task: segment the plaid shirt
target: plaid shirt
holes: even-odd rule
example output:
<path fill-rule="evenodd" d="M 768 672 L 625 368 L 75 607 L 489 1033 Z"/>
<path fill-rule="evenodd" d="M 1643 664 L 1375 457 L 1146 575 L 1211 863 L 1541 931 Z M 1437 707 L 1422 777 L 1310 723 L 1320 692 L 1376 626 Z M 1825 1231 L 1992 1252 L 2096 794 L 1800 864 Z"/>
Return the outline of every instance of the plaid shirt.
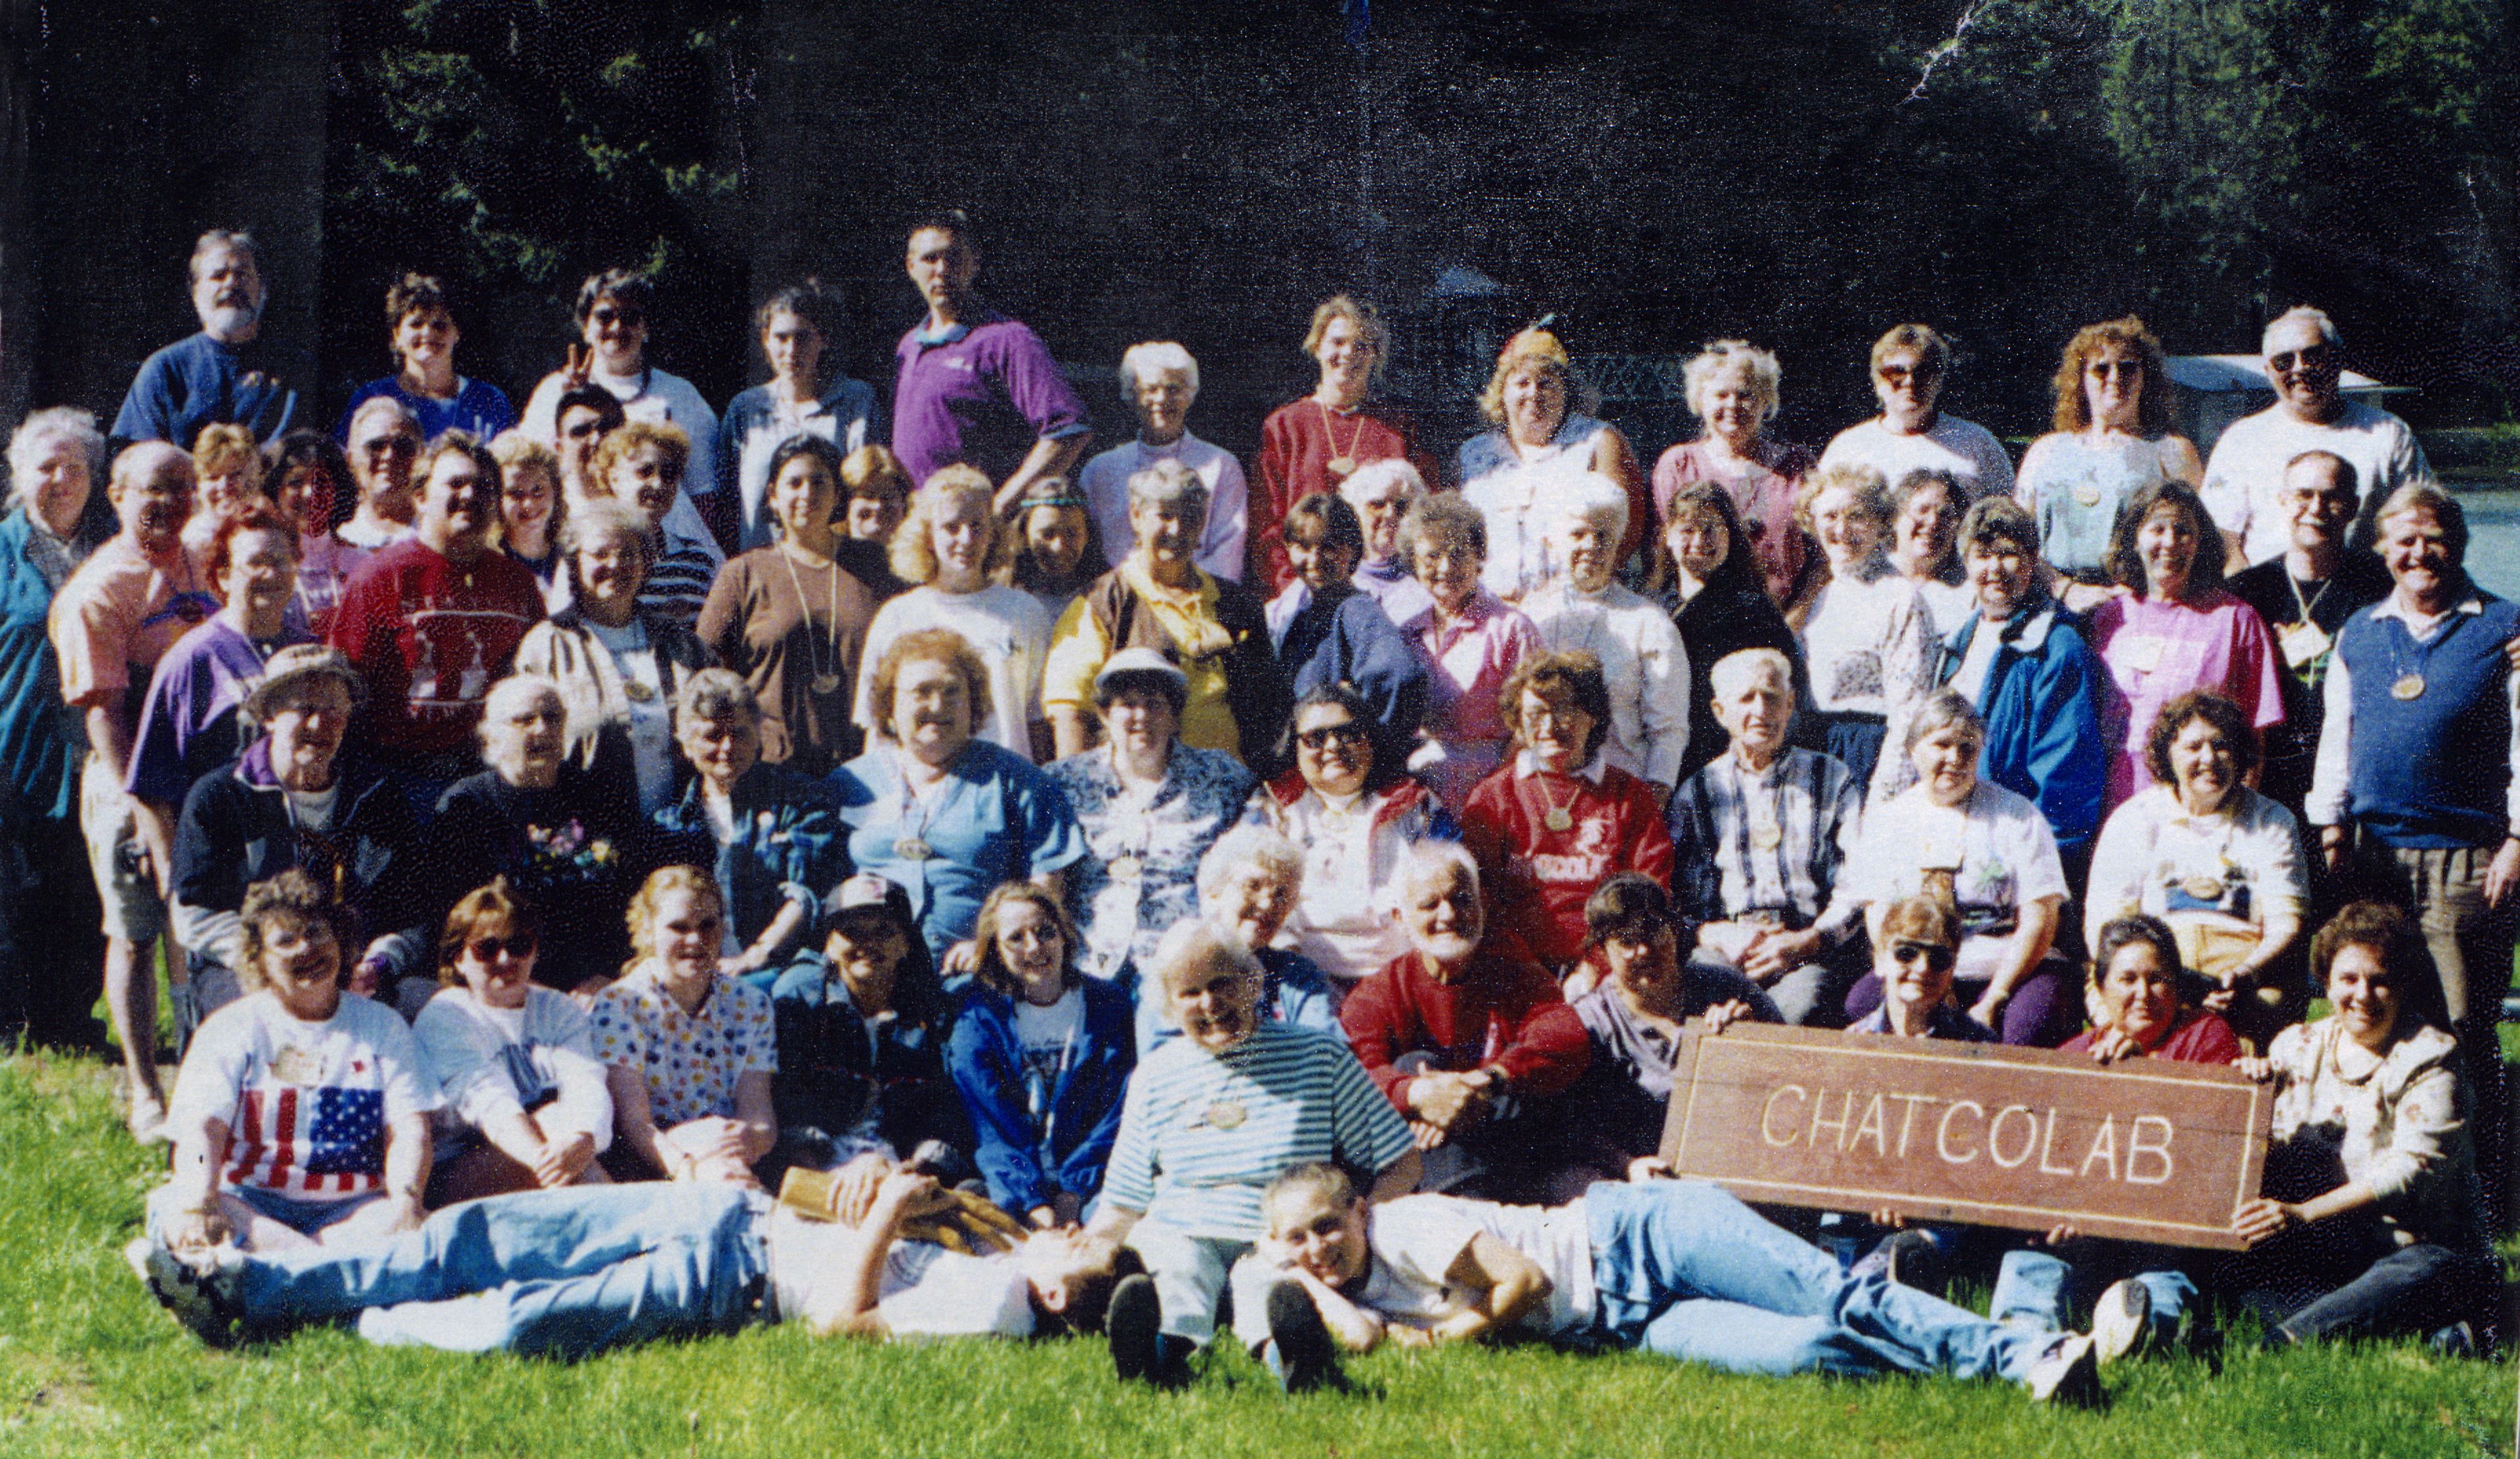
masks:
<path fill-rule="evenodd" d="M 1854 926 L 1862 907 L 1837 893 L 1838 872 L 1855 845 L 1864 790 L 1840 761 L 1812 750 L 1784 749 L 1764 777 L 1752 777 L 1730 752 L 1717 757 L 1680 786 L 1667 808 L 1676 858 L 1675 890 L 1682 908 L 1699 922 L 1736 920 L 1754 913 L 1775 912 L 1796 930 L 1820 925 L 1833 939 Z M 1763 849 L 1753 842 L 1754 824 L 1771 804 L 1778 835 L 1775 846 Z"/>

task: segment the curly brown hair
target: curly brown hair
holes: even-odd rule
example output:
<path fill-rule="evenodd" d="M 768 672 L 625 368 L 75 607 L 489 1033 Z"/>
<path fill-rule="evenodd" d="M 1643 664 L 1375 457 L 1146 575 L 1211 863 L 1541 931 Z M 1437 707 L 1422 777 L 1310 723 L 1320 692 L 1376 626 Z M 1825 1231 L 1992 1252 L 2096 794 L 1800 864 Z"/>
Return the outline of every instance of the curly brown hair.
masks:
<path fill-rule="evenodd" d="M 973 725 L 985 720 L 992 710 L 987 668 L 967 640 L 951 629 L 938 627 L 905 634 L 889 646 L 876 667 L 868 689 L 868 707 L 876 722 L 876 733 L 886 741 L 892 741 L 891 723 L 898 678 L 904 666 L 913 661 L 937 661 L 953 666 L 965 682 Z"/>
<path fill-rule="evenodd" d="M 2163 345 L 2138 316 L 2129 316 L 2082 328 L 2067 343 L 2053 381 L 2054 395 L 2053 428 L 2059 433 L 2078 433 L 2091 427 L 2088 399 L 2083 388 L 2084 372 L 2090 361 L 2108 345 L 2119 345 L 2135 352 L 2141 380 L 2138 413 L 2138 432 L 2148 440 L 2159 437 L 2173 430 L 2173 397 Z"/>
<path fill-rule="evenodd" d="M 342 914 L 333 897 L 315 878 L 304 871 L 293 868 L 252 885 L 246 892 L 240 911 L 239 980 L 248 991 L 260 991 L 267 985 L 260 968 L 267 924 L 282 920 L 292 921 L 311 929 L 321 926 L 338 944 L 344 933 Z"/>
<path fill-rule="evenodd" d="M 2244 712 L 2230 700 L 2212 691 L 2199 688 L 2177 697 L 2162 708 L 2148 733 L 2145 748 L 2145 762 L 2157 784 L 2168 786 L 2176 784 L 2170 760 L 2170 748 L 2190 721 L 2201 719 L 2221 734 L 2233 752 L 2236 772 L 2244 776 L 2261 762 L 2258 739 Z"/>
<path fill-rule="evenodd" d="M 1600 661 L 1592 652 L 1580 651 L 1546 651 L 1524 655 L 1502 686 L 1499 699 L 1500 712 L 1511 730 L 1517 747 L 1530 749 L 1523 730 L 1522 698 L 1527 691 L 1539 693 L 1545 700 L 1564 696 L 1594 720 L 1583 751 L 1588 763 L 1609 732 L 1611 717 L 1609 694 Z"/>

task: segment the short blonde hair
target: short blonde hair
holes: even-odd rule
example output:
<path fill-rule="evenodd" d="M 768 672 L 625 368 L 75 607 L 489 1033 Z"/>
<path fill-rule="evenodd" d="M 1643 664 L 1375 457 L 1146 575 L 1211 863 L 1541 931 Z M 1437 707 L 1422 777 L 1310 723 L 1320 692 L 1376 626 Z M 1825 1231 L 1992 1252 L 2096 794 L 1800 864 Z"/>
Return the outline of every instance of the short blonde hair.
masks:
<path fill-rule="evenodd" d="M 245 492 L 251 493 L 260 489 L 262 464 L 258 445 L 252 432 L 245 426 L 228 423 L 217 423 L 205 427 L 197 437 L 192 453 L 198 479 L 222 475 L 231 469 L 241 470 Z"/>
<path fill-rule="evenodd" d="M 1921 373 L 1938 377 L 1947 375 L 1951 361 L 1951 348 L 1946 339 L 1930 326 L 1916 323 L 1907 323 L 1892 328 L 1877 340 L 1871 349 L 1869 367 L 1876 375 L 1887 356 L 1899 350 L 1912 348 L 1919 353 L 1918 367 Z"/>
<path fill-rule="evenodd" d="M 1685 397 L 1691 412 L 1702 420 L 1709 414 L 1708 399 L 1714 388 L 1726 377 L 1736 372 L 1743 376 L 1750 395 L 1758 404 L 1761 422 L 1775 418 L 1780 407 L 1781 367 L 1775 353 L 1740 340 L 1719 340 L 1708 344 L 1684 367 Z"/>
<path fill-rule="evenodd" d="M 1878 529 L 1886 535 L 1891 530 L 1895 516 L 1888 486 L 1880 471 L 1868 465 L 1843 465 L 1813 472 L 1804 478 L 1794 496 L 1794 515 L 1799 525 L 1817 535 L 1812 517 L 1813 506 L 1823 493 L 1833 489 L 1844 489 L 1853 495 L 1858 510 L 1875 523 Z"/>
<path fill-rule="evenodd" d="M 994 488 L 986 476 L 971 466 L 956 464 L 938 470 L 912 495 L 909 513 L 888 546 L 891 570 L 904 581 L 918 586 L 932 583 L 942 571 L 934 550 L 931 528 L 950 507 L 976 502 L 984 520 L 986 538 L 982 562 L 983 577 L 999 583 L 1012 570 L 1015 550 L 1010 524 L 995 512 Z"/>
<path fill-rule="evenodd" d="M 690 436 L 677 426 L 644 421 L 630 421 L 605 435 L 587 466 L 588 484 L 601 494 L 611 495 L 610 477 L 612 470 L 633 452 L 644 447 L 656 448 L 666 475 L 679 483 L 688 470 L 692 449 Z"/>
<path fill-rule="evenodd" d="M 1523 330 L 1510 339 L 1499 358 L 1490 379 L 1477 401 L 1483 418 L 1493 425 L 1502 425 L 1505 419 L 1504 389 L 1515 374 L 1536 369 L 1554 375 L 1563 389 L 1565 413 L 1575 413 L 1580 386 L 1565 348 L 1552 333 L 1536 328 Z"/>
<path fill-rule="evenodd" d="M 724 897 L 712 874 L 688 864 L 661 867 L 649 875 L 628 903 L 626 921 L 633 949 L 631 967 L 651 953 L 651 940 L 657 931 L 658 907 L 666 895 L 678 891 L 708 901 L 723 919 L 726 914 Z"/>

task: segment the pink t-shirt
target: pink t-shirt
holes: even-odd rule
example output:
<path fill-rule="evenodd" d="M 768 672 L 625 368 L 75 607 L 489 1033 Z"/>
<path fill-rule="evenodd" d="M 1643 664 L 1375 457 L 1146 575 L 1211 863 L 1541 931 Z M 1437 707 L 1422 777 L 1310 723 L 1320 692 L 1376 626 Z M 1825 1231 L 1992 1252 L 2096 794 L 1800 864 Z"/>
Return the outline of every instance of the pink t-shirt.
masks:
<path fill-rule="evenodd" d="M 1536 628 L 1524 615 L 1481 588 L 1451 624 L 1438 626 L 1436 608 L 1428 605 L 1401 626 L 1417 654 L 1429 667 L 1429 704 L 1423 722 L 1426 733 L 1442 744 L 1447 757 L 1421 777 L 1457 816 L 1474 786 L 1501 763 L 1511 737 L 1498 705 L 1502 687 L 1523 655 L 1541 648 Z"/>
<path fill-rule="evenodd" d="M 2090 642 L 2109 670 L 2102 687 L 2101 723 L 2110 753 L 2106 802 L 2111 810 L 2155 782 L 2145 761 L 2145 745 L 2158 714 L 2169 702 L 2194 689 L 2211 690 L 2233 702 L 2251 725 L 2261 732 L 2283 719 L 2272 640 L 2260 615 L 2228 592 L 2216 589 L 2185 602 L 2167 602 L 2128 596 L 2110 599 L 2092 612 Z"/>
<path fill-rule="evenodd" d="M 179 545 L 154 562 L 124 534 L 118 534 L 99 548 L 64 585 L 51 610 L 50 632 L 59 659 L 63 698 L 79 708 L 123 706 L 135 714 L 158 661 L 176 640 L 219 608 L 197 562 Z"/>

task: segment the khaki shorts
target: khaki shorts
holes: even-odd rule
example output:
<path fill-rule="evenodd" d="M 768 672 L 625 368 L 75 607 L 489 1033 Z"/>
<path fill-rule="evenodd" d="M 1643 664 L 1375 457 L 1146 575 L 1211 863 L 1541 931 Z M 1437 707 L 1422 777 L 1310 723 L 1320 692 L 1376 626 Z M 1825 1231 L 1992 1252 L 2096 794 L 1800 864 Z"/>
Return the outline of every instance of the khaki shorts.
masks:
<path fill-rule="evenodd" d="M 80 826 L 103 907 L 103 931 L 107 936 L 144 945 L 158 937 L 165 925 L 166 907 L 153 877 L 137 867 L 139 805 L 122 788 L 121 779 L 92 751 L 85 763 L 80 790 Z"/>

